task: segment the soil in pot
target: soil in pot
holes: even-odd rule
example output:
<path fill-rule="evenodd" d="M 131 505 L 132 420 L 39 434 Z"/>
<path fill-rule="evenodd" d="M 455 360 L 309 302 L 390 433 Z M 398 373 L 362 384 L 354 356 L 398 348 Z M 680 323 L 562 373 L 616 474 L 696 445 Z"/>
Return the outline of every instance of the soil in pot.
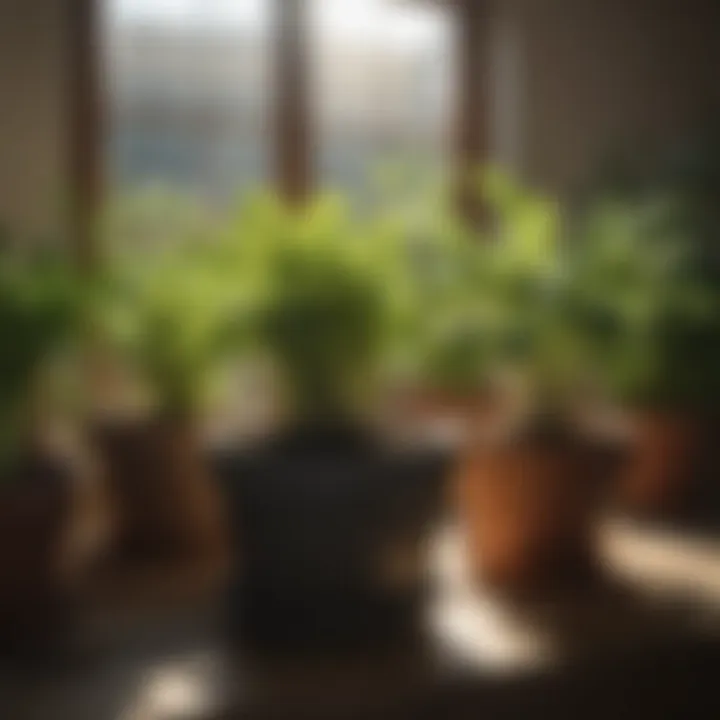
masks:
<path fill-rule="evenodd" d="M 347 426 L 325 427 L 293 428 L 251 448 L 219 453 L 216 459 L 231 509 L 233 541 L 237 559 L 229 594 L 230 634 L 259 651 L 330 650 L 373 648 L 417 636 L 425 587 L 423 541 L 440 506 L 447 458 L 435 453 L 389 449 L 362 429 Z"/>
<path fill-rule="evenodd" d="M 627 467 L 623 473 L 619 487 L 619 500 L 622 507 L 634 513 L 644 516 L 668 516 L 682 511 L 693 492 L 702 459 L 706 430 L 705 425 L 699 417 L 687 413 L 653 412 L 638 412 L 634 417 L 633 448 Z"/>
<path fill-rule="evenodd" d="M 178 418 L 158 418 L 153 420 L 108 424 L 97 427 L 95 435 L 107 478 L 117 526 L 116 550 L 121 556 L 144 560 L 182 557 L 218 553 L 223 550 L 225 526 L 218 492 L 204 457 L 196 429 L 190 421 Z"/>
<path fill-rule="evenodd" d="M 48 647 L 59 636 L 66 622 L 71 590 L 63 572 L 63 550 L 70 517 L 73 498 L 72 472 L 65 460 L 37 450 L 25 454 L 0 486 L 0 610 L 0 649 L 15 652 Z"/>
<path fill-rule="evenodd" d="M 619 448 L 613 443 L 601 441 L 570 424 L 532 420 L 527 423 L 476 442 L 467 452 L 458 473 L 457 489 L 460 515 L 464 528 L 471 573 L 486 586 L 510 594 L 539 594 L 586 586 L 594 577 L 598 568 L 596 553 L 597 520 L 603 504 L 607 481 L 612 477 L 620 457 Z"/>

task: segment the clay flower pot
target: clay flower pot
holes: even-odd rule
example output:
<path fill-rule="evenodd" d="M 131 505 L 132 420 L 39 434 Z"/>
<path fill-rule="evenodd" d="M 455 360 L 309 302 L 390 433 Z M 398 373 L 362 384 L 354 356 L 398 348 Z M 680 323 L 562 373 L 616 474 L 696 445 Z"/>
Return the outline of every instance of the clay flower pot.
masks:
<path fill-rule="evenodd" d="M 605 495 L 605 481 L 611 478 L 620 456 L 615 446 L 595 439 L 573 429 L 561 430 L 539 428 L 514 431 L 476 442 L 466 453 L 461 463 L 456 483 L 460 515 L 464 528 L 471 573 L 489 587 L 508 593 L 535 593 L 583 583 L 592 577 L 597 564 L 595 539 L 598 515 Z"/>
<path fill-rule="evenodd" d="M 143 558 L 184 556 L 219 551 L 223 544 L 224 526 L 218 493 L 204 458 L 198 434 L 191 420 L 178 417 L 162 417 L 148 420 L 99 425 L 95 430 L 95 437 L 107 479 L 117 526 L 116 550 L 121 554 Z"/>
<path fill-rule="evenodd" d="M 636 412 L 633 421 L 633 449 L 627 467 L 623 473 L 619 488 L 620 502 L 626 509 L 646 515 L 663 515 L 680 509 L 691 490 L 700 461 L 703 447 L 704 425 L 700 417 L 691 414 L 656 411 Z"/>

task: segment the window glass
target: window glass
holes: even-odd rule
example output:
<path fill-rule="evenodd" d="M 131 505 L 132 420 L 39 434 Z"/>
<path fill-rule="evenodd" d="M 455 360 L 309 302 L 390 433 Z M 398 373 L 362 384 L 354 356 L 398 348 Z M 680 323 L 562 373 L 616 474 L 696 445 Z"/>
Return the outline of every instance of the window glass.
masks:
<path fill-rule="evenodd" d="M 313 52 L 314 104 L 317 134 L 319 178 L 323 186 L 342 190 L 357 198 L 367 197 L 376 176 L 388 167 L 412 168 L 412 172 L 439 173 L 446 165 L 451 99 L 451 13 L 447 8 L 435 7 L 430 3 L 389 0 L 312 0 L 310 27 Z"/>
<path fill-rule="evenodd" d="M 153 184 L 163 184 L 216 197 L 267 181 L 269 162 L 267 127 L 270 47 L 269 36 L 270 15 L 267 0 L 106 0 L 105 32 L 106 68 L 109 84 L 108 142 L 110 182 L 124 189 Z"/>

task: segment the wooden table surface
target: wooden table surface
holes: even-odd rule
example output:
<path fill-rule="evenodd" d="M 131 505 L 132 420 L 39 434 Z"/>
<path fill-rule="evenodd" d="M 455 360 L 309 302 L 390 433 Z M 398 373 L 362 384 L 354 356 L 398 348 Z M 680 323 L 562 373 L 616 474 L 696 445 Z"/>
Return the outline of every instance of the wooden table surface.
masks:
<path fill-rule="evenodd" d="M 430 563 L 436 590 L 428 617 L 431 653 L 426 657 L 390 658 L 363 666 L 362 661 L 329 664 L 307 658 L 294 663 L 256 665 L 250 659 L 229 659 L 223 640 L 220 606 L 216 597 L 184 603 L 176 586 L 172 598 L 120 617 L 114 610 L 89 612 L 79 656 L 40 671 L 6 672 L 0 678 L 0 718 L 11 720 L 193 720 L 227 717 L 309 716 L 298 714 L 303 703 L 319 717 L 351 717 L 345 711 L 353 707 L 365 717 L 397 717 L 402 706 L 410 717 L 420 717 L 433 706 L 425 702 L 436 686 L 451 688 L 460 677 L 464 687 L 483 688 L 541 674 L 547 669 L 575 663 L 574 658 L 621 657 L 667 634 L 712 639 L 720 627 L 720 540 L 699 539 L 616 519 L 607 521 L 601 536 L 609 581 L 605 590 L 583 600 L 513 607 L 470 583 L 465 570 L 460 533 L 450 525 L 439 530 L 432 545 Z M 498 707 L 510 707 L 519 693 L 509 689 Z M 489 691 L 471 701 L 481 707 Z M 384 715 L 369 708 L 383 708 Z M 510 717 L 524 717 L 520 710 Z"/>

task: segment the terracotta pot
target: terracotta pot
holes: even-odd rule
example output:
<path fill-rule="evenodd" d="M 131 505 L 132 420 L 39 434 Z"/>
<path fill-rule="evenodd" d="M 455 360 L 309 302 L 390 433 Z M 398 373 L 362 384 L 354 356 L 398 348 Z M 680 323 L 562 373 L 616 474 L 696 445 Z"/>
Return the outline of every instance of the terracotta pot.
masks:
<path fill-rule="evenodd" d="M 117 526 L 116 548 L 121 554 L 142 557 L 173 556 L 207 552 L 220 549 L 223 544 L 225 530 L 218 493 L 204 458 L 198 434 L 192 422 L 183 418 L 159 418 L 151 420 L 101 425 L 96 428 L 95 436 L 107 478 Z"/>
<path fill-rule="evenodd" d="M 620 501 L 623 506 L 632 511 L 648 515 L 663 515 L 680 509 L 691 492 L 703 453 L 705 425 L 700 417 L 682 413 L 649 411 L 636 413 L 633 423 L 633 450 L 627 467 L 623 474 L 619 489 Z"/>
<path fill-rule="evenodd" d="M 506 592 L 532 593 L 587 581 L 596 567 L 596 522 L 604 495 L 604 481 L 611 477 L 619 456 L 614 447 L 573 434 L 560 437 L 545 437 L 519 434 L 477 443 L 467 451 L 460 468 L 457 483 L 460 514 L 464 527 L 471 573 L 487 586 Z"/>
<path fill-rule="evenodd" d="M 23 459 L 11 477 L 4 479 L 0 489 L 0 618 L 0 641 L 2 645 L 49 640 L 64 607 L 69 589 L 63 569 L 64 542 L 70 520 L 72 501 L 72 474 L 62 461 L 34 451 Z"/>

